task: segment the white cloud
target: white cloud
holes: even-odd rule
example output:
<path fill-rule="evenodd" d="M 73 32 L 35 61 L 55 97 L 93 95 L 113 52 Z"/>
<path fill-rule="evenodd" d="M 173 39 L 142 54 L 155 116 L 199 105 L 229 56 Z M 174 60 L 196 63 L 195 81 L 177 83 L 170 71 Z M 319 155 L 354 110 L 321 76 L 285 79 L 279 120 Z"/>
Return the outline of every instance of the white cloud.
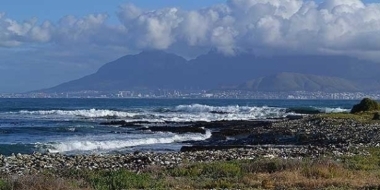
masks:
<path fill-rule="evenodd" d="M 326 0 L 319 4 L 312 1 L 292 0 L 228 0 L 226 3 L 198 10 L 187 11 L 176 8 L 167 8 L 159 10 L 144 10 L 131 4 L 121 5 L 116 13 L 121 23 L 112 25 L 107 22 L 108 14 L 93 14 L 80 18 L 72 16 L 65 16 L 56 23 L 45 21 L 40 23 L 35 19 L 20 22 L 7 18 L 5 14 L 0 14 L 0 46 L 7 47 L 21 46 L 25 44 L 55 44 L 59 46 L 97 46 L 118 47 L 136 51 L 147 49 L 156 49 L 165 50 L 180 46 L 215 48 L 225 53 L 231 54 L 236 49 L 277 49 L 291 50 L 295 53 L 300 52 L 319 53 L 326 50 L 346 52 L 356 51 L 361 52 L 380 50 L 380 40 L 379 36 L 380 26 L 380 3 L 365 4 L 359 0 Z"/>
<path fill-rule="evenodd" d="M 143 11 L 131 5 L 123 6 L 118 13 L 119 19 L 129 31 L 127 35 L 134 48 L 141 49 L 147 48 L 166 49 L 179 46 L 175 44 L 215 48 L 229 54 L 236 49 L 282 49 L 287 51 L 315 53 L 326 52 L 326 50 L 345 52 L 360 51 L 364 52 L 368 50 L 375 51 L 380 50 L 380 42 L 378 36 L 380 29 L 380 4 L 365 4 L 359 0 L 326 0 L 319 4 L 311 1 L 293 0 L 230 0 L 225 4 L 219 5 L 199 10 L 185 11 L 172 8 L 150 11 Z"/>
<path fill-rule="evenodd" d="M 102 13 L 92 14 L 82 17 L 64 16 L 58 22 L 42 21 L 33 18 L 20 22 L 8 17 L 5 13 L 0 13 L 0 53 L 8 55 L 10 60 L 8 64 L 19 62 L 33 62 L 29 67 L 37 67 L 40 62 L 55 64 L 60 63 L 60 68 L 67 67 L 68 74 L 75 63 L 87 64 L 82 69 L 91 67 L 93 71 L 106 60 L 111 60 L 123 54 L 133 53 L 146 49 L 159 49 L 193 56 L 206 51 L 212 48 L 230 55 L 236 50 L 248 50 L 257 53 L 268 53 L 272 54 L 284 52 L 296 54 L 301 53 L 337 53 L 372 59 L 380 61 L 380 3 L 372 3 L 366 4 L 359 0 L 325 0 L 319 4 L 313 1 L 291 0 L 227 0 L 225 4 L 221 4 L 197 10 L 183 10 L 174 7 L 170 7 L 158 10 L 145 10 L 131 4 L 121 5 L 116 13 L 119 22 L 111 24 L 108 20 L 111 13 Z M 28 57 L 21 59 L 19 54 L 4 52 L 3 48 L 16 50 L 25 49 L 21 54 Z M 71 79 L 69 73 L 66 79 L 62 77 L 59 81 Z M 79 76 L 80 72 L 75 71 L 75 76 Z M 7 68 L 4 64 L 0 68 Z"/>

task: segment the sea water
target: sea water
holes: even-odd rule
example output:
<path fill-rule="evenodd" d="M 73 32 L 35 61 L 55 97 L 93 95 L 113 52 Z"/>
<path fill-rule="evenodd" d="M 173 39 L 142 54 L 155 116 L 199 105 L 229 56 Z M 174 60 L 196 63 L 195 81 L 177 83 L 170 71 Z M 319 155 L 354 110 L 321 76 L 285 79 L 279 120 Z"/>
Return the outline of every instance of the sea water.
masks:
<path fill-rule="evenodd" d="M 210 130 L 203 134 L 192 133 L 184 134 L 177 134 L 166 132 L 152 132 L 148 130 L 137 130 L 133 127 L 105 126 L 99 123 L 123 120 L 131 122 L 145 121 L 159 124 L 166 122 L 187 122 L 204 121 L 209 122 L 221 120 L 261 120 L 285 117 L 291 113 L 287 113 L 287 108 L 297 108 L 314 109 L 323 112 L 348 112 L 353 105 L 359 101 L 355 100 L 247 100 L 205 99 L 0 99 L 0 154 L 46 152 L 57 152 L 65 154 L 88 154 L 111 153 L 138 151 L 178 151 L 185 141 L 204 140 L 211 137 Z"/>

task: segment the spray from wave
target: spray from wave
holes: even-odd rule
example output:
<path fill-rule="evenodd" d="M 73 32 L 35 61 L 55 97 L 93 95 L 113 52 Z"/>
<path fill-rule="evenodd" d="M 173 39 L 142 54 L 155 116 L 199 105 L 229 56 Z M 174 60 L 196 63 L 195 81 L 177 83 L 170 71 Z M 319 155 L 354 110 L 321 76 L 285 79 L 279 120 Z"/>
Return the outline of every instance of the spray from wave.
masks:
<path fill-rule="evenodd" d="M 342 113 L 349 112 L 352 110 L 350 109 L 346 109 L 338 107 L 339 108 L 333 108 L 326 107 L 322 108 L 315 108 L 318 110 L 323 113 Z"/>
<path fill-rule="evenodd" d="M 106 110 L 90 109 L 88 110 L 50 110 L 32 111 L 28 111 L 24 110 L 19 112 L 20 114 L 33 115 L 51 115 L 72 116 L 76 116 L 90 118 L 95 118 L 116 117 L 121 117 L 119 118 L 128 117 L 133 117 L 137 115 L 136 113 L 124 112 L 122 111 Z"/>
<path fill-rule="evenodd" d="M 89 140 L 73 140 L 59 143 L 55 144 L 48 144 L 49 148 L 48 151 L 53 153 L 80 152 L 87 152 L 110 151 L 119 149 L 127 147 L 139 146 L 144 145 L 165 144 L 174 143 L 178 143 L 186 141 L 196 141 L 205 140 L 211 137 L 211 132 L 206 130 L 206 134 L 192 134 L 174 135 L 167 137 L 155 137 L 138 139 L 124 140 L 107 140 L 103 141 Z"/>
<path fill-rule="evenodd" d="M 290 109 L 264 106 L 259 107 L 257 106 L 241 106 L 237 105 L 231 106 L 215 106 L 196 104 L 190 105 L 180 105 L 173 107 L 169 107 L 152 109 L 148 109 L 138 112 L 135 110 L 120 111 L 101 109 L 75 110 L 51 110 L 29 111 L 21 111 L 17 114 L 27 115 L 35 117 L 52 118 L 63 118 L 67 117 L 68 119 L 83 118 L 94 118 L 117 119 L 122 119 L 133 122 L 137 121 L 154 122 L 180 122 L 203 121 L 234 120 L 243 120 L 264 119 L 281 118 L 291 114 L 297 113 L 297 111 L 303 112 L 328 113 L 349 112 L 349 109 L 337 108 L 327 108 L 311 107 L 297 108 L 295 112 L 291 107 Z"/>
<path fill-rule="evenodd" d="M 104 110 L 97 109 L 81 110 L 51 110 L 29 111 L 24 110 L 17 113 L 20 114 L 46 118 L 53 117 L 66 117 L 73 118 L 77 117 L 82 118 L 102 118 L 125 119 L 129 121 L 149 121 L 153 122 L 176 121 L 204 121 L 227 120 L 257 119 L 261 119 L 279 117 L 284 117 L 286 109 L 282 108 L 269 107 L 263 106 L 265 107 L 233 106 L 213 106 L 197 104 L 191 105 L 181 105 L 174 107 L 164 108 L 149 110 L 144 110 L 144 112 L 126 111 Z"/>

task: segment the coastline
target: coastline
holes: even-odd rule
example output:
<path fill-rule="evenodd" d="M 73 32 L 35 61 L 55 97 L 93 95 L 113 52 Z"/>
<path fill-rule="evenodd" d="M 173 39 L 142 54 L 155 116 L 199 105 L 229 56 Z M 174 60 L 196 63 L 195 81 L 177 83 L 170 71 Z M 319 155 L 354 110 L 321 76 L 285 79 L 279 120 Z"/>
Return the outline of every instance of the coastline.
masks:
<path fill-rule="evenodd" d="M 330 118 L 317 115 L 312 115 L 294 119 L 282 119 L 266 121 L 247 120 L 231 121 L 200 122 L 178 123 L 171 123 L 166 126 L 153 126 L 140 128 L 148 123 L 129 123 L 114 121 L 102 124 L 107 125 L 133 126 L 137 129 L 146 130 L 153 129 L 157 131 L 171 132 L 181 134 L 189 132 L 203 135 L 207 130 L 211 130 L 211 138 L 204 140 L 185 142 L 190 145 L 183 146 L 179 152 L 140 152 L 116 154 L 91 154 L 69 155 L 57 153 L 44 153 L 24 154 L 16 153 L 9 156 L 0 155 L 0 172 L 8 174 L 32 174 L 48 169 L 58 170 L 65 169 L 87 169 L 94 170 L 98 169 L 113 170 L 122 168 L 136 171 L 151 165 L 163 167 L 174 167 L 182 164 L 184 159 L 188 162 L 199 162 L 252 159 L 260 157 L 288 159 L 317 158 L 325 156 L 336 156 L 364 154 L 361 150 L 370 147 L 379 147 L 380 137 L 377 133 L 380 129 L 380 123 L 376 122 L 367 123 L 353 119 Z M 112 164 L 106 163 L 110 160 Z"/>
<path fill-rule="evenodd" d="M 185 123 L 187 127 L 182 130 L 173 132 L 184 133 L 188 131 L 197 132 L 201 135 L 204 131 L 198 129 L 211 130 L 212 135 L 209 139 L 202 141 L 189 141 L 190 146 L 185 146 L 178 152 L 138 152 L 122 154 L 76 155 L 68 155 L 56 153 L 13 154 L 9 156 L 0 156 L 0 173 L 4 176 L 20 176 L 16 179 L 21 179 L 25 176 L 31 176 L 49 173 L 61 179 L 61 174 L 68 171 L 89 172 L 109 172 L 128 171 L 137 174 L 145 173 L 152 168 L 160 170 L 173 170 L 193 165 L 236 162 L 240 163 L 253 162 L 260 160 L 287 162 L 291 161 L 301 163 L 308 162 L 312 163 L 329 160 L 340 165 L 345 163 L 341 160 L 359 157 L 359 158 L 373 156 L 370 150 L 379 150 L 380 137 L 377 133 L 380 129 L 380 123 L 376 121 L 362 121 L 348 114 L 325 114 L 323 115 L 312 115 L 301 118 L 292 118 L 267 121 L 226 121 Z M 177 126 L 172 125 L 161 128 L 155 128 L 169 131 Z M 123 125 L 114 121 L 110 125 Z M 141 127 L 137 123 L 134 127 Z M 374 183 L 380 183 L 380 179 Z"/>

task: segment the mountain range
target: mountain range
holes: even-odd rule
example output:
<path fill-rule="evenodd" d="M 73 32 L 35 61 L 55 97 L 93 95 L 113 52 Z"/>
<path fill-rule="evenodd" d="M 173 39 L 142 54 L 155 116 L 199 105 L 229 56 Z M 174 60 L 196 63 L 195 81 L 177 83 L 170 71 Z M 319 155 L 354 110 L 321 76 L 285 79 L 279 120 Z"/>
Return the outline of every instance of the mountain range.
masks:
<path fill-rule="evenodd" d="M 180 56 L 162 51 L 144 51 L 138 54 L 125 56 L 104 65 L 95 73 L 76 80 L 70 81 L 48 89 L 39 90 L 42 92 L 67 92 L 88 90 L 105 91 L 133 90 L 144 89 L 215 89 L 267 91 L 296 91 L 300 90 L 309 91 L 344 92 L 353 91 L 372 91 L 380 88 L 380 63 L 339 55 L 298 55 L 262 56 L 246 53 L 242 53 L 232 56 L 226 56 L 213 51 L 191 60 L 187 60 Z"/>

